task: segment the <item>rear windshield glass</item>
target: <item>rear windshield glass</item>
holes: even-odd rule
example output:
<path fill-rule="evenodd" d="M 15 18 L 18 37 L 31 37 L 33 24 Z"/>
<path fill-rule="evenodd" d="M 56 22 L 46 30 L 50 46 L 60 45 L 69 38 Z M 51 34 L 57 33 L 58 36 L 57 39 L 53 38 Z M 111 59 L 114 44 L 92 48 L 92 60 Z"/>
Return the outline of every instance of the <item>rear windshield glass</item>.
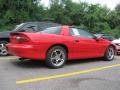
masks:
<path fill-rule="evenodd" d="M 60 28 L 62 27 L 58 26 L 60 27 L 51 27 L 46 29 L 42 31 L 40 31 L 40 33 L 44 33 L 53 34 L 60 34 Z"/>
<path fill-rule="evenodd" d="M 15 26 L 14 30 L 12 31 L 18 31 L 21 26 L 25 24 L 26 23 L 22 23 L 20 24 Z"/>

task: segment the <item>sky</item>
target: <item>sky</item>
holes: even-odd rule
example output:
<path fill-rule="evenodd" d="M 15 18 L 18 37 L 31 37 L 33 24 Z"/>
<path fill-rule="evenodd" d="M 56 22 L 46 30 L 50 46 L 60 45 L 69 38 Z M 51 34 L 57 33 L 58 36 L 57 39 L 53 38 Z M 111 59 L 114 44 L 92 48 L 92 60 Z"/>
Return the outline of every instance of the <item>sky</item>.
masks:
<path fill-rule="evenodd" d="M 117 6 L 116 5 L 120 3 L 120 0 L 71 0 L 74 2 L 79 2 L 79 1 L 83 2 L 87 2 L 91 4 L 101 4 L 103 7 L 105 4 L 108 8 L 113 9 Z M 49 0 L 41 0 L 41 3 L 46 6 L 50 5 L 49 4 Z"/>

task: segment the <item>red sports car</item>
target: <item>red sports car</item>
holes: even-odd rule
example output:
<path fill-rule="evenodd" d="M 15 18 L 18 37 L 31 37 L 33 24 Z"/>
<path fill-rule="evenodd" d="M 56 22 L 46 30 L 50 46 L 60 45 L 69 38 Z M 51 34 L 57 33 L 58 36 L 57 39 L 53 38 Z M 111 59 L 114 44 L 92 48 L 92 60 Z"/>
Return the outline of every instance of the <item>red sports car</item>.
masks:
<path fill-rule="evenodd" d="M 114 45 L 110 42 L 107 40 L 100 38 L 95 37 L 94 35 L 86 31 L 80 29 L 80 28 L 69 26 L 59 26 L 55 27 L 51 27 L 44 30 L 40 32 L 36 33 L 11 33 L 10 41 L 12 41 L 7 45 L 10 53 L 11 54 L 24 58 L 28 59 L 39 60 L 44 60 L 46 63 L 46 65 L 52 68 L 57 68 L 62 67 L 65 63 L 67 61 L 72 60 L 83 59 L 92 58 L 96 58 L 103 57 L 104 59 L 105 60 L 110 61 L 114 59 L 114 55 L 116 54 L 116 49 Z"/>

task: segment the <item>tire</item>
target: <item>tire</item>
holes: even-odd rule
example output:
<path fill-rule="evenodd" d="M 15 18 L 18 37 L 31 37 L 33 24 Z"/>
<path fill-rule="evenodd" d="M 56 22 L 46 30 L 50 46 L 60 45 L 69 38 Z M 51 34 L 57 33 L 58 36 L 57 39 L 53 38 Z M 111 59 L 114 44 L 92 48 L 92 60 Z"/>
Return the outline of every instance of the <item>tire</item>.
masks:
<path fill-rule="evenodd" d="M 113 60 L 115 55 L 115 51 L 113 46 L 109 46 L 106 51 L 104 56 L 104 60 L 107 61 L 112 61 Z"/>
<path fill-rule="evenodd" d="M 0 56 L 7 56 L 8 55 L 8 51 L 6 46 L 7 42 L 5 41 L 0 41 Z"/>
<path fill-rule="evenodd" d="M 63 67 L 66 62 L 67 58 L 67 53 L 65 49 L 63 47 L 59 46 L 55 46 L 53 47 L 49 50 L 48 51 L 46 56 L 46 60 L 45 61 L 47 66 L 51 68 L 55 68 L 54 69 Z"/>

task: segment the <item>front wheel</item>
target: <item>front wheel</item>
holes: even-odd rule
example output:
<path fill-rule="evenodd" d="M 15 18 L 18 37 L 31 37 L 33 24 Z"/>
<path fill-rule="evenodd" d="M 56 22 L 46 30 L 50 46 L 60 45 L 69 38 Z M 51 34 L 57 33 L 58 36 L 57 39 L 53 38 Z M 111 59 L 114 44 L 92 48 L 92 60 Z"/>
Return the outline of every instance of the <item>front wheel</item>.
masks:
<path fill-rule="evenodd" d="M 113 46 L 109 46 L 106 51 L 104 56 L 104 60 L 108 61 L 112 61 L 113 60 L 115 55 L 115 51 Z"/>
<path fill-rule="evenodd" d="M 65 49 L 63 47 L 59 46 L 55 46 L 53 47 L 47 52 L 46 61 L 46 65 L 50 67 L 51 68 L 59 68 L 63 66 L 64 66 L 65 63 L 67 59 L 67 53 Z"/>

